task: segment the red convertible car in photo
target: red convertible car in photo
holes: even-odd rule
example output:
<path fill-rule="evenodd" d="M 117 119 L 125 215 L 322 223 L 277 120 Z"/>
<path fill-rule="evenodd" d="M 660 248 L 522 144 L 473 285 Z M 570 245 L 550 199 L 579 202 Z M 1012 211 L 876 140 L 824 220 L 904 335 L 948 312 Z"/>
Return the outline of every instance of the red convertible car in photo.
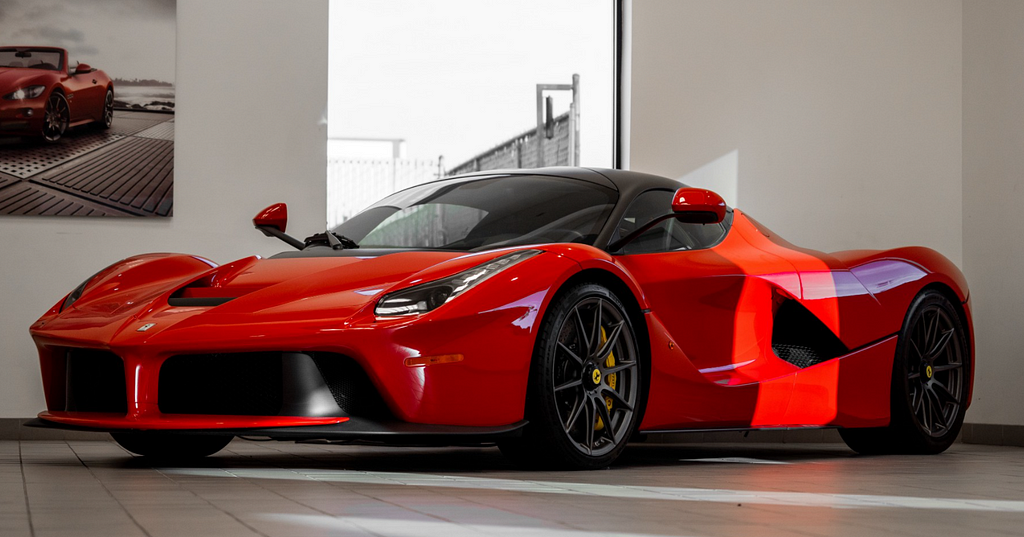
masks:
<path fill-rule="evenodd" d="M 39 137 L 46 142 L 57 142 L 69 127 L 92 123 L 108 129 L 113 123 L 114 91 L 111 79 L 102 71 L 80 62 L 73 70 L 69 65 L 68 54 L 65 49 L 52 47 L 6 46 L 0 48 L 0 136 L 22 136 Z"/>
<path fill-rule="evenodd" d="M 299 240 L 286 234 L 287 210 L 281 203 L 258 213 L 254 225 L 295 248 L 265 259 L 254 256 L 219 265 L 191 254 L 147 254 L 125 259 L 86 279 L 30 327 L 39 353 L 47 407 L 33 425 L 109 432 L 130 452 L 153 457 L 203 456 L 219 451 L 236 435 L 284 440 L 357 441 L 453 445 L 495 443 L 516 462 L 574 468 L 600 468 L 617 459 L 630 439 L 654 432 L 836 427 L 850 447 L 861 453 L 939 453 L 956 439 L 972 394 L 973 338 L 967 285 L 959 269 L 935 251 L 920 247 L 823 253 L 794 246 L 712 192 L 657 176 L 618 170 L 550 168 L 533 170 L 491 171 L 437 180 L 393 194 L 333 229 Z"/>

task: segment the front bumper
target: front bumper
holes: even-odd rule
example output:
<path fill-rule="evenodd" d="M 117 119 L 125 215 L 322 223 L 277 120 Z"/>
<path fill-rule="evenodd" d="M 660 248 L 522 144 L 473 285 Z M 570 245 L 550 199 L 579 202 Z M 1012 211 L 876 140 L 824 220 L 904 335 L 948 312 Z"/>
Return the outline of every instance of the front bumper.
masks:
<path fill-rule="evenodd" d="M 486 312 L 452 310 L 432 318 L 376 320 L 337 328 L 321 320 L 286 325 L 262 323 L 192 324 L 185 319 L 177 327 L 169 311 L 160 317 L 158 326 L 168 326 L 164 333 L 138 332 L 141 321 L 128 321 L 103 345 L 85 328 L 62 330 L 63 319 L 51 319 L 32 331 L 39 351 L 47 407 L 39 418 L 55 423 L 101 429 L 142 429 L 165 430 L 253 428 L 342 424 L 354 414 L 330 392 L 334 383 L 327 366 L 343 361 L 356 364 L 370 390 L 356 393 L 358 401 L 374 399 L 381 412 L 371 418 L 384 417 L 407 423 L 475 427 L 505 426 L 523 420 L 527 380 L 535 336 L 532 323 L 540 308 L 541 293 L 537 299 Z M 254 398 L 244 388 L 270 376 L 281 382 L 279 400 L 268 407 L 261 403 L 238 412 L 230 400 Z M 182 360 L 203 363 L 203 357 L 233 357 L 231 367 L 187 369 L 177 374 L 176 403 L 169 403 L 168 365 Z M 461 362 L 408 366 L 406 358 L 459 354 Z M 204 408 L 191 402 L 214 398 L 221 391 L 228 400 Z M 278 366 L 261 358 L 269 355 L 282 357 Z M 68 390 L 74 385 L 86 386 L 85 390 Z M 352 377 L 344 372 L 334 376 Z"/>
<path fill-rule="evenodd" d="M 21 100 L 8 100 L 0 97 L 0 135 L 25 135 L 41 133 L 45 117 L 45 98 L 41 98 Z"/>

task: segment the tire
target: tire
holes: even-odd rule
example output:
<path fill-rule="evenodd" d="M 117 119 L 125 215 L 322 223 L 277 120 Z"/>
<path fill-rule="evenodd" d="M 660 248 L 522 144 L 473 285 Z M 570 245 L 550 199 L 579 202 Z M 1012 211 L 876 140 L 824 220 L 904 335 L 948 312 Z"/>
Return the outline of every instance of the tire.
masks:
<path fill-rule="evenodd" d="M 44 111 L 44 122 L 41 134 L 44 141 L 48 143 L 55 143 L 60 140 L 64 133 L 67 129 L 70 122 L 70 110 L 67 100 L 63 94 L 54 91 L 47 100 Z"/>
<path fill-rule="evenodd" d="M 110 434 L 121 447 L 135 454 L 150 458 L 164 460 L 185 460 L 201 458 L 211 455 L 221 450 L 232 440 L 234 436 L 204 435 L 190 435 L 177 433 L 157 432 L 122 432 Z"/>
<path fill-rule="evenodd" d="M 113 89 L 109 88 L 106 93 L 103 110 L 102 119 L 97 124 L 100 129 L 106 130 L 111 128 L 113 119 L 114 105 L 114 96 Z"/>
<path fill-rule="evenodd" d="M 620 455 L 637 429 L 644 401 L 643 365 L 631 320 L 620 300 L 605 287 L 589 283 L 575 286 L 555 299 L 542 321 L 532 361 L 527 397 L 526 417 L 529 422 L 522 437 L 498 443 L 504 455 L 521 466 L 578 469 L 590 469 L 608 466 Z"/>
<path fill-rule="evenodd" d="M 916 297 L 909 308 L 899 335 L 892 373 L 890 423 L 887 427 L 856 429 L 840 429 L 840 434 L 849 447 L 861 454 L 936 454 L 945 451 L 956 439 L 962 426 L 967 405 L 968 385 L 972 365 L 966 333 L 956 308 L 944 294 L 934 290 L 925 290 Z"/>

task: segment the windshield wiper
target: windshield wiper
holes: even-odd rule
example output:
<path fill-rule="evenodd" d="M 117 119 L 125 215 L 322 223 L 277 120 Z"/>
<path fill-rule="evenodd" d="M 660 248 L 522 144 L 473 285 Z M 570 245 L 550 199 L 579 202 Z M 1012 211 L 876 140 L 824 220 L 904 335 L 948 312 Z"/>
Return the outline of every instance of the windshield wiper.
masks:
<path fill-rule="evenodd" d="M 345 236 L 327 230 L 322 233 L 318 233 L 304 239 L 304 246 L 307 247 L 314 244 L 326 244 L 335 250 L 346 249 L 356 249 L 360 247 L 355 241 Z"/>
<path fill-rule="evenodd" d="M 336 234 L 328 229 L 326 232 L 327 239 L 329 244 L 334 250 L 345 249 L 356 249 L 360 247 L 355 241 L 343 235 Z"/>

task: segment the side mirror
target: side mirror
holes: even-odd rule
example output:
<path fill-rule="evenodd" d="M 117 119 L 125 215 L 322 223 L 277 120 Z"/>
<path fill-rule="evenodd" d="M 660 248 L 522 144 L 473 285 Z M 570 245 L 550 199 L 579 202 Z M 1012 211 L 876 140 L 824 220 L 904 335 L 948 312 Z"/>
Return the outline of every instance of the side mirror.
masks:
<path fill-rule="evenodd" d="M 290 236 L 285 233 L 287 222 L 287 206 L 283 203 L 277 203 L 264 209 L 256 215 L 253 219 L 254 226 L 265 235 L 269 237 L 275 237 L 299 250 L 304 249 L 305 245 L 303 242 Z"/>
<path fill-rule="evenodd" d="M 717 224 L 724 220 L 727 208 L 723 198 L 716 193 L 706 189 L 683 187 L 676 191 L 672 200 L 672 212 L 653 219 L 624 237 L 608 245 L 607 252 L 619 252 L 623 247 L 655 226 L 666 220 L 674 218 L 682 223 L 705 224 Z"/>
<path fill-rule="evenodd" d="M 726 205 L 722 197 L 716 193 L 705 189 L 684 187 L 676 191 L 672 203 L 672 210 L 678 220 L 687 223 L 715 224 L 724 220 L 726 212 Z"/>
<path fill-rule="evenodd" d="M 74 74 L 84 74 L 92 72 L 93 70 L 90 65 L 83 63 L 79 63 L 76 68 Z"/>
<path fill-rule="evenodd" d="M 258 228 L 268 227 L 276 229 L 282 233 L 286 231 L 287 219 L 287 205 L 284 203 L 276 203 L 264 209 L 253 218 L 253 224 Z"/>

